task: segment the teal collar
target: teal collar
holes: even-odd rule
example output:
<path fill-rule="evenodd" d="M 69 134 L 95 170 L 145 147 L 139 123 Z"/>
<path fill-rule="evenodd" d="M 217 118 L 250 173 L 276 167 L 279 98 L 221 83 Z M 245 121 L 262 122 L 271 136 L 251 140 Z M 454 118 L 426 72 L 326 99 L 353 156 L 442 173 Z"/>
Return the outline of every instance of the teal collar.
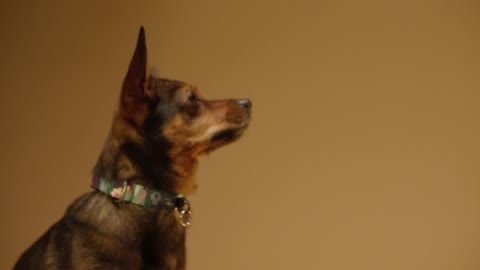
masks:
<path fill-rule="evenodd" d="M 131 203 L 151 208 L 163 208 L 171 211 L 176 210 L 178 214 L 181 224 L 185 227 L 189 227 L 191 220 L 190 202 L 181 194 L 174 194 L 164 191 L 158 190 L 140 185 L 135 183 L 130 183 L 126 181 L 111 180 L 101 177 L 94 176 L 92 180 L 91 187 L 110 196 L 120 201 Z"/>

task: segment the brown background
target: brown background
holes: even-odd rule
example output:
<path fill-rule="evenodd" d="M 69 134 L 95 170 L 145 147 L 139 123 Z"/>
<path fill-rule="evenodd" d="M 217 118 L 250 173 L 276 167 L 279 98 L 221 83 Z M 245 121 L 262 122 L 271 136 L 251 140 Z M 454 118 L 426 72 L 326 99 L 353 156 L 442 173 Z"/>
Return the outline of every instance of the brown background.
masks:
<path fill-rule="evenodd" d="M 88 190 L 90 172 L 105 139 L 122 80 L 134 47 L 139 25 L 146 26 L 150 62 L 158 67 L 161 75 L 194 83 L 210 98 L 250 97 L 254 104 L 254 121 L 243 140 L 211 155 L 201 162 L 198 192 L 193 196 L 194 222 L 188 237 L 188 269 L 261 269 L 480 270 L 480 102 L 480 6 L 478 1 L 222 1 L 159 1 L 29 1 L 3 1 L 0 5 L 1 38 L 0 49 L 1 128 L 0 269 L 10 269 L 19 254 L 61 216 L 66 207 L 75 197 Z"/>

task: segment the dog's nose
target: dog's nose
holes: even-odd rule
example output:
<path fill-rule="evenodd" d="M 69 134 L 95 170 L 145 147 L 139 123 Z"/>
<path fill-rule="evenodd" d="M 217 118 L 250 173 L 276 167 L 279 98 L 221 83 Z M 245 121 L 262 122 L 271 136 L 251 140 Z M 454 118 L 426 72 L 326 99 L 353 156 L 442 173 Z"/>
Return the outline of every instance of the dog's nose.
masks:
<path fill-rule="evenodd" d="M 247 109 L 251 108 L 252 105 L 249 99 L 239 99 L 241 100 L 237 100 L 237 104 Z"/>

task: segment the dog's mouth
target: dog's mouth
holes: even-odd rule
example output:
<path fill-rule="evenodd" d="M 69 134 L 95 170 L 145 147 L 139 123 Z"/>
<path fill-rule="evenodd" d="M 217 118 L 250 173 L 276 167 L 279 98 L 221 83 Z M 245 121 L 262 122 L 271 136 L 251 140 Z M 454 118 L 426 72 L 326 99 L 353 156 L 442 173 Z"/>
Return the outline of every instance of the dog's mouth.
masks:
<path fill-rule="evenodd" d="M 239 126 L 234 128 L 229 128 L 216 132 L 211 138 L 211 142 L 216 144 L 219 143 L 229 143 L 234 141 L 241 137 L 241 136 L 248 126 L 248 121 L 247 123 L 243 123 Z"/>
<path fill-rule="evenodd" d="M 214 142 L 227 141 L 231 141 L 235 139 L 238 135 L 237 134 L 237 130 L 231 129 L 226 129 L 228 130 L 223 130 L 216 133 L 212 136 L 211 141 Z"/>

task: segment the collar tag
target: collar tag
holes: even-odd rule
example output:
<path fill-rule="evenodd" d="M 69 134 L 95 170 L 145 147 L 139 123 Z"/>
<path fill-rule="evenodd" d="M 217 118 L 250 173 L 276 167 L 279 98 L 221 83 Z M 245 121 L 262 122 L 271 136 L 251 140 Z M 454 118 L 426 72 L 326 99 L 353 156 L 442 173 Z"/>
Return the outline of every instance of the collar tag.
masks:
<path fill-rule="evenodd" d="M 180 195 L 177 195 L 176 203 L 176 207 L 175 208 L 178 214 L 179 220 L 183 227 L 189 227 L 191 223 L 192 218 L 191 215 L 191 208 L 190 203 L 182 194 L 178 194 Z"/>

